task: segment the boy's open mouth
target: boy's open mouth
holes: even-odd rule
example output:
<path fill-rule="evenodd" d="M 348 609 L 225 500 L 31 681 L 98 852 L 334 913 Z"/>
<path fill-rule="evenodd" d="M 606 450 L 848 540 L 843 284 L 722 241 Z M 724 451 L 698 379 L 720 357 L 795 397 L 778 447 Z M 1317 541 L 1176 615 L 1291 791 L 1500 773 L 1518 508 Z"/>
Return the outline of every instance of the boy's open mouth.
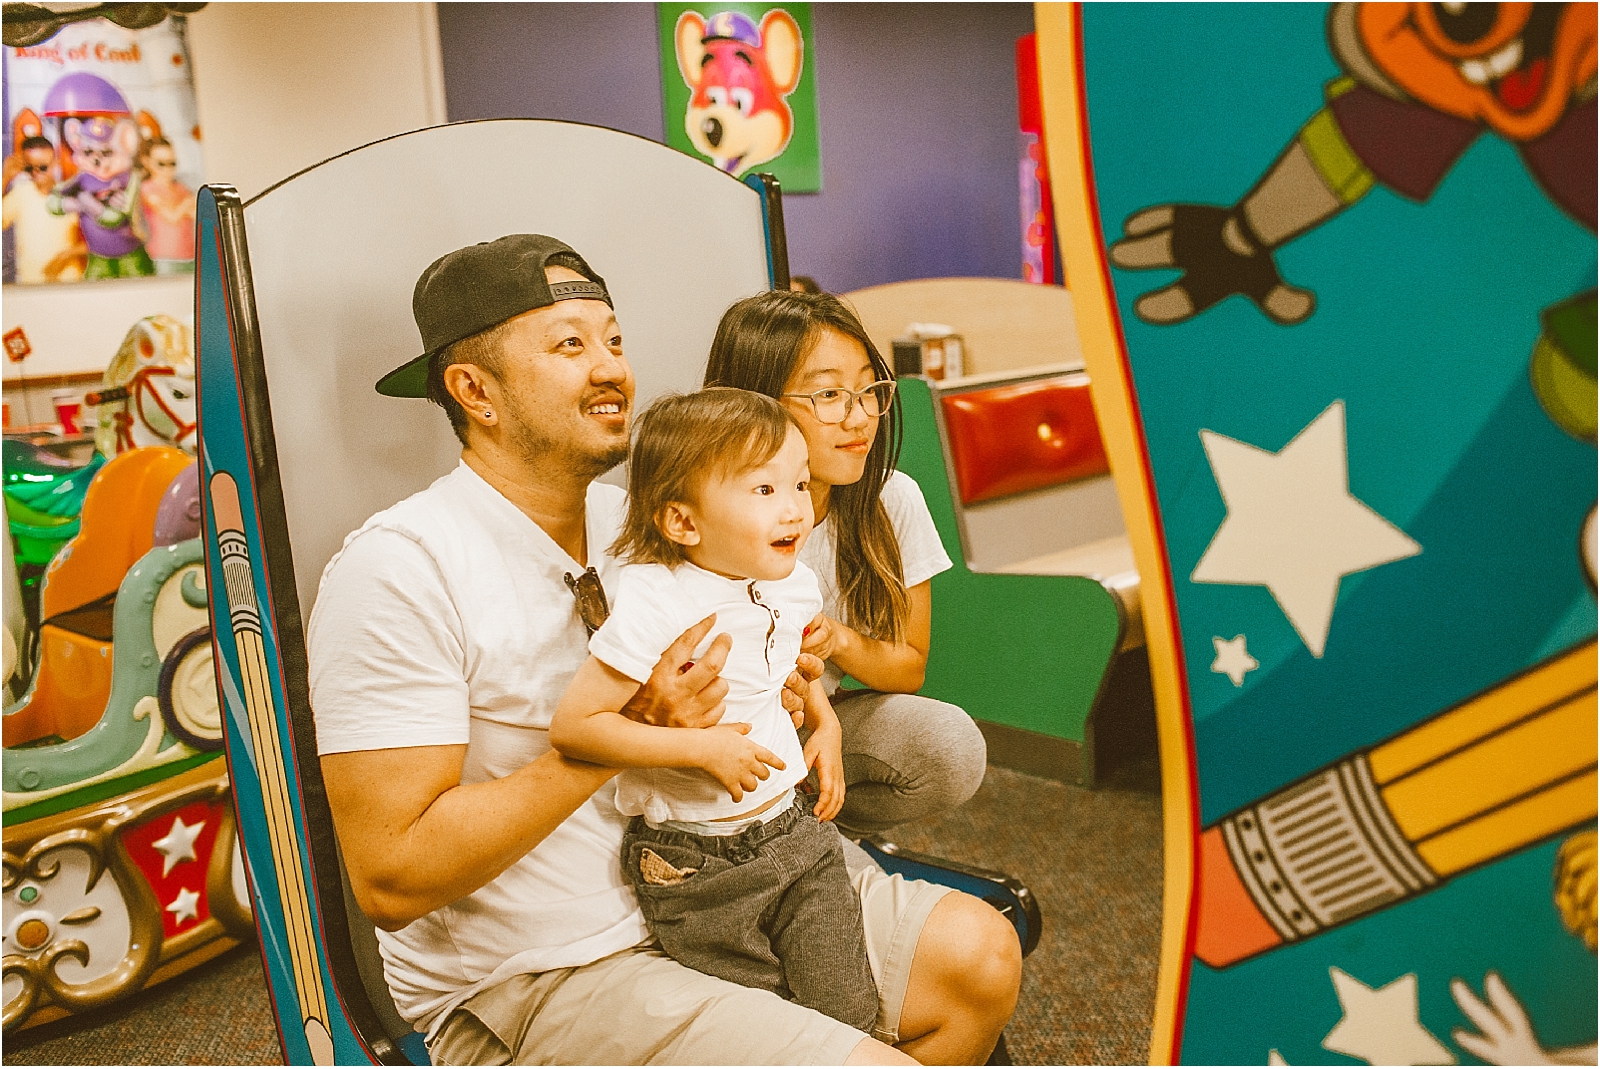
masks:
<path fill-rule="evenodd" d="M 786 551 L 795 548 L 798 541 L 798 535 L 793 535 L 773 541 L 771 544 L 773 548 Z"/>

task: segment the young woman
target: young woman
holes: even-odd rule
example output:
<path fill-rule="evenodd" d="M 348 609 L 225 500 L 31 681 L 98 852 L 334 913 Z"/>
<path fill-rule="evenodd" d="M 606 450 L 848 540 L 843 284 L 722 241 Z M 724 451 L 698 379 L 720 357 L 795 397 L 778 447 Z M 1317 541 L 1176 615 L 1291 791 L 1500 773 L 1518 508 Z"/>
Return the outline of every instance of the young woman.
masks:
<path fill-rule="evenodd" d="M 932 605 L 929 579 L 950 566 L 918 484 L 895 468 L 901 438 L 894 376 L 850 308 L 832 294 L 771 291 L 737 302 L 723 316 L 708 361 L 704 385 L 737 387 L 777 398 L 792 412 L 807 442 L 816 526 L 800 557 L 817 575 L 823 591 L 824 611 L 812 621 L 802 648 L 827 662 L 825 683 L 843 732 L 843 768 L 848 792 L 836 824 L 852 836 L 876 833 L 907 821 L 937 815 L 967 800 L 981 783 L 986 763 L 985 742 L 969 716 L 959 708 L 915 693 L 923 683 L 930 642 Z M 844 674 L 853 677 L 866 690 L 833 692 Z"/>

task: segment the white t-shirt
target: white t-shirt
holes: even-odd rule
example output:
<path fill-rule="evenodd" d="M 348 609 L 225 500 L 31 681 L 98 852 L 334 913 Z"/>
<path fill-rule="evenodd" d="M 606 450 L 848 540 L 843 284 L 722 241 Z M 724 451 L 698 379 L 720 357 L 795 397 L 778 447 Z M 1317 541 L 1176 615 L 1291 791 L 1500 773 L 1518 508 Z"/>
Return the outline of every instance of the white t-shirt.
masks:
<path fill-rule="evenodd" d="M 590 640 L 589 651 L 599 660 L 633 680 L 645 683 L 667 646 L 692 625 L 716 612 L 717 622 L 692 655 L 695 661 L 704 656 L 717 633 L 729 633 L 733 643 L 720 677 L 729 685 L 721 723 L 750 723 L 749 740 L 771 751 L 786 765 L 736 802 L 721 784 L 704 770 L 667 768 L 629 769 L 616 778 L 616 807 L 624 815 L 642 815 L 654 825 L 669 821 L 712 821 L 749 812 L 784 794 L 805 777 L 804 758 L 792 720 L 782 706 L 781 692 L 800 651 L 803 628 L 822 608 L 816 576 L 802 563 L 789 576 L 777 581 L 734 580 L 685 562 L 670 568 L 656 563 L 623 567 L 609 618 Z"/>
<path fill-rule="evenodd" d="M 886 481 L 880 496 L 899 544 L 905 585 L 908 590 L 951 568 L 952 562 L 943 547 L 920 487 L 909 475 L 897 470 Z M 823 598 L 823 612 L 833 619 L 846 622 L 837 581 L 837 556 L 836 535 L 831 513 L 815 529 L 800 551 L 799 559 L 817 575 Z M 844 672 L 830 661 L 825 665 L 824 686 L 829 695 L 835 691 Z"/>
<path fill-rule="evenodd" d="M 15 180 L 3 199 L 4 227 L 14 229 L 17 281 L 23 283 L 38 283 L 50 281 L 71 281 L 81 276 L 81 268 L 75 264 L 62 272 L 57 279 L 47 279 L 44 272 L 51 260 L 73 248 L 79 218 L 74 211 L 57 217 L 46 209 L 47 194 L 39 192 L 29 176 L 23 175 Z"/>
<path fill-rule="evenodd" d="M 548 727 L 556 705 L 587 654 L 586 634 L 563 576 L 584 570 L 537 525 L 463 463 L 425 490 L 378 514 L 350 536 L 325 570 L 308 631 L 310 692 L 321 754 L 417 746 L 466 744 L 463 784 L 508 776 L 548 750 Z M 475 990 L 511 975 L 585 964 L 640 942 L 648 933 L 618 859 L 626 820 L 614 807 L 614 788 L 608 783 L 529 853 L 484 887 L 393 932 L 377 931 L 387 982 L 401 1016 L 428 1031 Z M 596 482 L 587 491 L 588 553 L 608 591 L 615 586 L 619 566 L 604 553 L 617 535 L 625 507 L 623 490 Z"/>

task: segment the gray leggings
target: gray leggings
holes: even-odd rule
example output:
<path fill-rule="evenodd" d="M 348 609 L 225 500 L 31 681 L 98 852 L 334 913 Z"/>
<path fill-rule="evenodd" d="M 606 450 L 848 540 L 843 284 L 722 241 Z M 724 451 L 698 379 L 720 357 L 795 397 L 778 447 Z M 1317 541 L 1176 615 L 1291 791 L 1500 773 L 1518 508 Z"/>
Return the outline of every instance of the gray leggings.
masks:
<path fill-rule="evenodd" d="M 847 790 L 845 803 L 835 822 L 841 831 L 853 837 L 878 833 L 911 820 L 940 816 L 969 799 L 981 784 L 986 766 L 986 742 L 969 715 L 954 705 L 916 694 L 838 691 L 832 703 L 842 727 L 842 761 Z"/>

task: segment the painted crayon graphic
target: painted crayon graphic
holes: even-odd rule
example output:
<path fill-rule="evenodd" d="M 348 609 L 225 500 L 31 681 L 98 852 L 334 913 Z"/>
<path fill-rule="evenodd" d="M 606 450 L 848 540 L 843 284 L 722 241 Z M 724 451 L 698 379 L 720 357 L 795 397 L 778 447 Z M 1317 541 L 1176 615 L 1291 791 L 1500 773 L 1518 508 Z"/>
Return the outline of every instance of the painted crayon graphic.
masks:
<path fill-rule="evenodd" d="M 328 1027 L 327 998 L 318 961 L 315 928 L 305 887 L 305 869 L 293 818 L 293 809 L 273 706 L 259 610 L 237 486 L 232 476 L 220 471 L 210 479 L 209 490 L 217 533 L 227 600 L 259 775 L 282 909 L 287 929 L 292 968 L 302 1021 L 315 1064 L 334 1064 L 334 1050 Z"/>
<path fill-rule="evenodd" d="M 1358 752 L 1226 817 L 1201 834 L 1197 957 L 1217 969 L 1352 920 L 1432 889 L 1456 875 L 1596 818 L 1596 643 L 1591 639 L 1489 689 L 1368 750 Z"/>

